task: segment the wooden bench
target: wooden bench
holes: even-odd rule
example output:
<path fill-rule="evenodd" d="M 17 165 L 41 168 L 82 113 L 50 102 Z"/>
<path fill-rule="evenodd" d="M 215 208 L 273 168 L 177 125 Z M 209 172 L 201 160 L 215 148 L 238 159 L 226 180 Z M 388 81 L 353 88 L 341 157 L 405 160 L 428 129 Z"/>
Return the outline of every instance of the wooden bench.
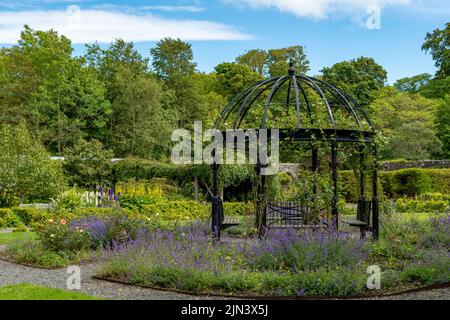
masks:
<path fill-rule="evenodd" d="M 370 217 L 371 211 L 372 201 L 364 200 L 365 199 L 361 199 L 359 200 L 358 201 L 357 210 L 357 214 L 356 219 L 346 219 L 342 220 L 342 223 L 346 224 L 353 227 L 356 227 L 360 228 L 361 236 L 361 238 L 365 238 L 366 234 L 366 231 L 370 230 Z"/>

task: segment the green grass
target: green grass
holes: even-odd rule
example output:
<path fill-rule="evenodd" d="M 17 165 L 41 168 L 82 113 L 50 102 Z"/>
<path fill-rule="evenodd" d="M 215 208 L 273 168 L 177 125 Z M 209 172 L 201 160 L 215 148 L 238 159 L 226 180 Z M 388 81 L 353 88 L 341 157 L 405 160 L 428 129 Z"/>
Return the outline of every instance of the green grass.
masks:
<path fill-rule="evenodd" d="M 12 243 L 18 241 L 34 239 L 36 236 L 35 232 L 13 232 L 11 233 L 1 233 L 0 236 L 0 245 Z"/>
<path fill-rule="evenodd" d="M 67 290 L 56 289 L 30 284 L 18 284 L 14 285 L 9 285 L 4 287 L 0 287 L 0 300 L 96 300 L 99 299 L 88 295 L 76 292 L 67 291 Z"/>

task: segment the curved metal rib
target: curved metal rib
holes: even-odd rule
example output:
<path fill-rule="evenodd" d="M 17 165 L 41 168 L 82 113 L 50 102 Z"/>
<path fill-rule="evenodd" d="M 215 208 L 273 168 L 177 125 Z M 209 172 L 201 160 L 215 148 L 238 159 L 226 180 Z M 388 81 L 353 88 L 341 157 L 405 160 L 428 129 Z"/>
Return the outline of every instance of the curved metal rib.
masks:
<path fill-rule="evenodd" d="M 296 98 L 296 102 L 297 120 L 297 128 L 300 129 L 301 127 L 301 116 L 300 112 L 299 95 L 299 91 L 297 81 L 295 75 L 292 75 L 292 79 L 294 80 L 294 85 Z"/>
<path fill-rule="evenodd" d="M 310 118 L 310 122 L 312 126 L 314 124 L 314 120 L 313 120 L 311 107 L 308 99 L 306 93 L 303 88 L 300 81 L 299 81 L 297 77 L 296 80 L 298 84 L 300 90 L 305 101 L 306 107 L 307 105 L 308 114 Z"/>
<path fill-rule="evenodd" d="M 228 113 L 228 114 L 225 118 L 226 120 L 233 109 L 234 111 L 235 104 L 239 104 L 246 96 L 246 93 L 250 91 L 255 87 L 260 85 L 261 83 L 270 80 L 274 80 L 278 78 L 276 77 L 272 77 L 272 78 L 262 81 L 260 81 L 248 87 L 243 91 L 236 95 L 230 102 L 222 111 L 218 118 L 216 119 L 214 127 L 217 128 L 218 125 L 220 121 L 224 119 L 225 114 Z"/>
<path fill-rule="evenodd" d="M 336 125 L 332 112 L 331 108 L 326 97 L 323 92 L 320 88 L 315 82 L 311 81 L 307 78 L 300 76 L 298 76 L 307 81 L 304 81 L 305 83 L 306 84 L 312 88 L 320 95 L 324 102 L 326 106 L 328 113 L 330 121 L 333 127 L 333 129 L 336 129 Z"/>
<path fill-rule="evenodd" d="M 342 93 L 341 90 L 338 89 L 332 85 L 322 80 L 314 78 L 306 77 L 308 78 L 319 82 L 323 84 L 329 88 L 329 92 L 336 98 L 340 100 L 343 104 L 353 116 L 360 130 L 364 130 L 359 119 L 353 108 Z M 339 96 L 336 95 L 337 92 Z"/>
<path fill-rule="evenodd" d="M 236 128 L 236 124 L 238 120 L 240 115 L 246 104 L 249 99 L 258 88 L 263 85 L 268 84 L 265 88 L 261 89 L 261 90 L 256 96 L 248 105 L 249 108 L 255 100 L 266 90 L 272 85 L 272 82 L 274 82 L 276 78 L 272 78 L 262 82 L 249 93 L 246 97 L 246 98 L 241 105 L 235 118 L 233 122 L 233 128 Z"/>
<path fill-rule="evenodd" d="M 284 82 L 286 82 L 288 78 L 287 76 L 285 76 L 278 78 L 278 79 L 272 88 L 271 92 L 266 103 L 266 107 L 265 107 L 262 121 L 261 126 L 261 128 L 265 129 L 265 124 L 269 107 L 275 94 Z"/>
<path fill-rule="evenodd" d="M 365 110 L 358 104 L 354 98 L 344 91 L 340 91 L 357 107 L 353 109 L 355 109 L 361 111 L 361 112 L 368 123 L 372 130 L 372 132 L 375 132 L 375 129 L 372 122 L 368 116 Z"/>
<path fill-rule="evenodd" d="M 292 82 L 292 80 L 290 77 L 289 81 L 287 93 L 286 102 L 286 114 L 288 114 L 289 110 L 290 98 L 290 94 Z"/>

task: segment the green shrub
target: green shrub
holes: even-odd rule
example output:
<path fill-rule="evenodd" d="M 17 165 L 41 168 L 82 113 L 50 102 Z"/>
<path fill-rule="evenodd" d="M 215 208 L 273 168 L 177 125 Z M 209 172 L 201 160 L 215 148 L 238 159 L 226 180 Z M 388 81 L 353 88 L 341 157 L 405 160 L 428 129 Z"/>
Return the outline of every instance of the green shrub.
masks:
<path fill-rule="evenodd" d="M 431 185 L 432 181 L 430 177 L 420 169 L 402 169 L 397 171 L 393 177 L 392 184 L 392 191 L 399 195 L 414 196 L 427 192 L 431 191 Z"/>
<path fill-rule="evenodd" d="M 52 202 L 52 209 L 56 211 L 61 210 L 67 211 L 71 212 L 77 208 L 81 208 L 86 206 L 83 196 L 79 191 L 74 188 L 71 188 L 59 194 Z"/>
<path fill-rule="evenodd" d="M 409 198 L 398 198 L 395 203 L 396 207 L 396 210 L 399 212 L 446 212 L 449 208 L 448 202 L 440 200 L 430 200 L 428 201 L 411 199 Z"/>
<path fill-rule="evenodd" d="M 404 196 L 412 197 L 430 192 L 446 194 L 450 188 L 450 169 L 404 169 L 393 171 L 379 171 L 379 193 L 383 192 L 388 198 L 398 198 Z M 338 176 L 338 182 L 339 192 L 346 201 L 354 203 L 357 202 L 359 195 L 358 182 L 352 171 L 339 171 Z M 372 189 L 372 182 L 369 176 L 366 180 L 366 190 L 369 197 Z"/>
<path fill-rule="evenodd" d="M 428 261 L 425 263 L 417 263 L 410 266 L 405 269 L 401 274 L 401 280 L 406 283 L 419 283 L 423 285 L 430 285 L 440 283 L 445 283 L 450 281 L 450 259 L 448 258 L 448 254 L 443 253 L 442 255 L 430 256 Z"/>
<path fill-rule="evenodd" d="M 67 251 L 72 252 L 76 252 L 89 249 L 90 247 L 90 236 L 82 230 L 74 230 L 68 227 L 65 223 L 56 222 L 49 225 L 38 233 L 38 237 L 45 249 L 55 252 L 63 252 Z"/>
<path fill-rule="evenodd" d="M 23 227 L 24 225 L 24 223 L 22 221 L 14 212 L 10 211 L 6 213 L 3 218 L 4 219 L 6 223 L 6 227 L 11 228 L 16 228 Z"/>
<path fill-rule="evenodd" d="M 145 204 L 140 212 L 141 213 L 150 219 L 175 221 L 184 220 L 192 220 L 203 219 L 207 218 L 210 214 L 210 205 L 208 204 L 201 203 L 191 200 L 184 200 L 180 201 L 160 201 L 150 204 Z"/>
<path fill-rule="evenodd" d="M 41 243 L 33 240 L 28 240 L 26 241 L 20 241 L 9 245 L 5 253 L 7 258 L 19 263 L 34 265 L 34 266 L 48 268 L 57 268 L 66 267 L 69 265 L 78 264 L 83 260 L 89 260 L 90 256 L 88 252 L 84 251 L 74 252 L 65 251 L 60 253 L 45 249 Z"/>

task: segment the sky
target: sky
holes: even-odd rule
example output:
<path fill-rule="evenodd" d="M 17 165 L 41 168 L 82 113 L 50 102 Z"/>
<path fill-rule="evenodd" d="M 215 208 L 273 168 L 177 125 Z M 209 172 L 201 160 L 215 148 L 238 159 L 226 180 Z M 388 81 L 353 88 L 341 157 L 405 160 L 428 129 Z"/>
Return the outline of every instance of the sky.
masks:
<path fill-rule="evenodd" d="M 299 45 L 304 46 L 310 63 L 309 76 L 317 75 L 322 68 L 344 60 L 348 60 L 363 56 L 372 57 L 387 70 L 389 84 L 401 78 L 427 72 L 432 74 L 436 71 L 432 57 L 420 50 L 426 33 L 444 26 L 450 19 L 450 2 L 446 0 L 168 0 L 141 0 L 135 1 L 113 0 L 20 0 L 10 1 L 0 0 L 0 46 L 10 46 L 16 44 L 25 23 L 34 29 L 45 30 L 54 29 L 71 39 L 77 55 L 83 54 L 86 43 L 98 42 L 104 47 L 117 38 L 135 42 L 136 47 L 143 56 L 149 56 L 149 49 L 155 46 L 156 41 L 164 37 L 178 37 L 192 44 L 198 71 L 211 72 L 217 64 L 226 61 L 234 61 L 237 56 L 251 49 L 268 49 Z"/>

